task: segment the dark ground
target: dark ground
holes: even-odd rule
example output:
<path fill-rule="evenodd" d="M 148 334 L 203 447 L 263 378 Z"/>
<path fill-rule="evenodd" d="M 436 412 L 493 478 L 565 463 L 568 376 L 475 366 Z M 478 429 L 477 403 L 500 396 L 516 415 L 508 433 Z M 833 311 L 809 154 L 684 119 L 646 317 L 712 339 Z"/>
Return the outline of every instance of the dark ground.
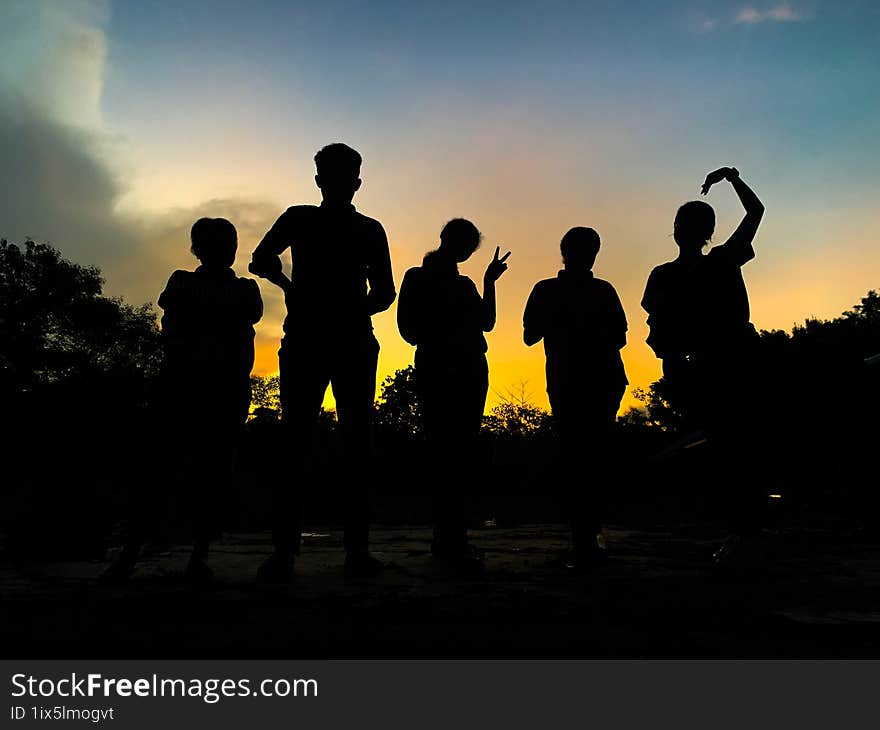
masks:
<path fill-rule="evenodd" d="M 291 587 L 269 588 L 255 584 L 254 570 L 270 548 L 267 533 L 232 534 L 211 553 L 218 584 L 211 590 L 195 591 L 181 581 L 188 550 L 183 545 L 148 555 L 127 588 L 96 588 L 94 580 L 106 561 L 54 562 L 5 558 L 0 566 L 0 640 L 5 658 L 137 657 L 142 658 L 251 657 L 255 658 L 414 657 L 880 657 L 880 545 L 834 529 L 784 528 L 766 537 L 766 569 L 746 580 L 720 580 L 708 570 L 708 559 L 721 534 L 715 527 L 677 524 L 673 528 L 612 526 L 606 533 L 612 559 L 589 577 L 572 575 L 555 561 L 568 544 L 567 532 L 558 524 L 484 528 L 473 532 L 474 542 L 486 549 L 487 577 L 480 581 L 455 580 L 429 559 L 429 531 L 424 527 L 375 528 L 373 548 L 390 566 L 379 580 L 347 580 L 342 575 L 338 532 L 317 531 L 309 535 Z"/>

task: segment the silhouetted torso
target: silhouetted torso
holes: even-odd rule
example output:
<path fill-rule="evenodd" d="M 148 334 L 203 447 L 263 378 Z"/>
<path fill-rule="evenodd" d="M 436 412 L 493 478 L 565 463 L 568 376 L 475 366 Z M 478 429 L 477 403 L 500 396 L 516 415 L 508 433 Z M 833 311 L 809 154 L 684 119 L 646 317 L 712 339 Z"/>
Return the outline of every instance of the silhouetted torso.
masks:
<path fill-rule="evenodd" d="M 429 357 L 433 360 L 451 361 L 463 357 L 484 355 L 488 348 L 483 332 L 484 308 L 482 300 L 473 281 L 460 273 L 454 264 L 429 254 L 421 267 L 415 267 L 407 271 L 403 280 L 398 308 L 398 323 L 401 334 L 407 342 L 417 346 L 417 358 Z"/>
<path fill-rule="evenodd" d="M 278 219 L 252 255 L 257 264 L 261 257 L 276 257 L 287 248 L 291 249 L 291 285 L 286 293 L 287 315 L 284 324 L 285 335 L 298 339 L 303 337 L 327 340 L 342 336 L 368 335 L 372 329 L 370 315 L 385 308 L 393 301 L 395 294 L 386 235 L 380 223 L 357 212 L 352 205 L 323 206 L 304 205 L 289 208 Z"/>
<path fill-rule="evenodd" d="M 656 267 L 650 274 L 641 305 L 649 314 L 648 321 L 650 332 L 647 342 L 659 357 L 664 358 L 680 356 L 686 354 L 711 354 L 728 349 L 745 338 L 754 337 L 756 333 L 751 323 L 748 296 L 740 268 L 755 256 L 751 243 L 732 239 L 727 243 L 713 248 L 705 255 L 677 259 Z"/>
<path fill-rule="evenodd" d="M 582 388 L 587 384 L 610 388 L 622 387 L 628 383 L 619 349 L 625 344 L 627 327 L 625 314 L 615 289 L 609 282 L 595 278 L 591 271 L 577 272 L 562 270 L 555 279 L 542 280 L 536 284 L 528 300 L 524 315 L 524 329 L 530 340 L 544 339 L 548 393 L 554 393 L 572 386 Z"/>
<path fill-rule="evenodd" d="M 212 270 L 200 265 L 194 272 L 179 270 L 173 273 L 158 300 L 158 305 L 165 311 L 161 320 L 163 338 L 165 342 L 167 367 L 176 372 L 183 371 L 187 376 L 202 380 L 231 378 L 247 381 L 254 363 L 254 325 L 262 317 L 262 301 L 257 283 L 251 279 L 237 277 L 232 269 Z"/>

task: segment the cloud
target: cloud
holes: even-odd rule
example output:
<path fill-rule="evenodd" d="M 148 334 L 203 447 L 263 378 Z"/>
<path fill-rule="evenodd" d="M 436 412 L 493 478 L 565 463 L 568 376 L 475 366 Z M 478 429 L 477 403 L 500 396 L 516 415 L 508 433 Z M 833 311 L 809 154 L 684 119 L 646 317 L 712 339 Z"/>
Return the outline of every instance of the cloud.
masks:
<path fill-rule="evenodd" d="M 755 25 L 763 23 L 793 23 L 808 20 L 808 14 L 788 3 L 783 2 L 764 9 L 753 6 L 747 6 L 742 8 L 731 17 L 724 18 L 715 16 L 699 15 L 688 16 L 685 20 L 685 28 L 690 32 L 700 35 L 708 34 L 738 25 Z"/>
<path fill-rule="evenodd" d="M 0 175 L 5 193 L 0 198 L 0 236 L 19 243 L 27 238 L 51 243 L 73 261 L 101 266 L 112 294 L 124 293 L 132 302 L 155 300 L 171 269 L 193 264 L 188 249 L 188 232 L 193 221 L 203 215 L 228 217 L 238 226 L 241 251 L 246 251 L 265 232 L 278 213 L 276 205 L 265 201 L 237 199 L 210 200 L 191 207 L 151 213 L 120 209 L 119 202 L 128 190 L 117 171 L 126 167 L 126 143 L 104 127 L 99 108 L 106 70 L 106 39 L 102 26 L 107 19 L 105 2 L 71 0 L 67 2 L 12 2 L 3 10 L 7 22 L 0 29 Z"/>
<path fill-rule="evenodd" d="M 782 3 L 764 10 L 760 10 L 752 6 L 741 9 L 738 13 L 735 19 L 735 23 L 752 25 L 765 22 L 799 22 L 805 19 L 804 14 L 787 3 Z"/>

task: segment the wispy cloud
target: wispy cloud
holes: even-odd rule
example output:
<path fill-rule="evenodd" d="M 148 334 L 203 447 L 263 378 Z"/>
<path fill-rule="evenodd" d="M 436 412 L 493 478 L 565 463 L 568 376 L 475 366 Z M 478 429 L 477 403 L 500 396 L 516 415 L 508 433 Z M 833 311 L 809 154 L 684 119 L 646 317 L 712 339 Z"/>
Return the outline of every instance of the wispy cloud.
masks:
<path fill-rule="evenodd" d="M 754 25 L 765 23 L 794 23 L 809 20 L 808 13 L 787 2 L 783 2 L 767 7 L 750 5 L 741 8 L 735 14 L 725 17 L 700 15 L 687 18 L 685 25 L 690 32 L 700 35 L 718 32 L 733 26 Z"/>
<path fill-rule="evenodd" d="M 738 13 L 735 20 L 736 24 L 748 24 L 750 25 L 767 22 L 800 22 L 806 18 L 803 13 L 788 3 L 781 3 L 766 9 L 762 10 L 752 6 L 742 8 Z"/>

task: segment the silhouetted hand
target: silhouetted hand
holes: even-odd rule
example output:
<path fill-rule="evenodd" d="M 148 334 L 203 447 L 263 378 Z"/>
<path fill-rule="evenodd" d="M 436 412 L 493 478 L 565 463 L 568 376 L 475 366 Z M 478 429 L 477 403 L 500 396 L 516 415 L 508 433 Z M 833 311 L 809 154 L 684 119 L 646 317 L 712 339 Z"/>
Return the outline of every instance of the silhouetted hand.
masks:
<path fill-rule="evenodd" d="M 496 246 L 496 248 L 493 259 L 488 266 L 484 275 L 484 281 L 493 283 L 499 279 L 509 266 L 505 263 L 511 254 L 509 250 L 505 255 L 499 259 L 500 247 Z"/>
<path fill-rule="evenodd" d="M 727 167 L 723 167 L 709 173 L 706 177 L 701 189 L 701 194 L 706 195 L 713 185 L 725 179 L 729 180 L 733 177 L 738 176 L 738 172 L 735 168 Z"/>

